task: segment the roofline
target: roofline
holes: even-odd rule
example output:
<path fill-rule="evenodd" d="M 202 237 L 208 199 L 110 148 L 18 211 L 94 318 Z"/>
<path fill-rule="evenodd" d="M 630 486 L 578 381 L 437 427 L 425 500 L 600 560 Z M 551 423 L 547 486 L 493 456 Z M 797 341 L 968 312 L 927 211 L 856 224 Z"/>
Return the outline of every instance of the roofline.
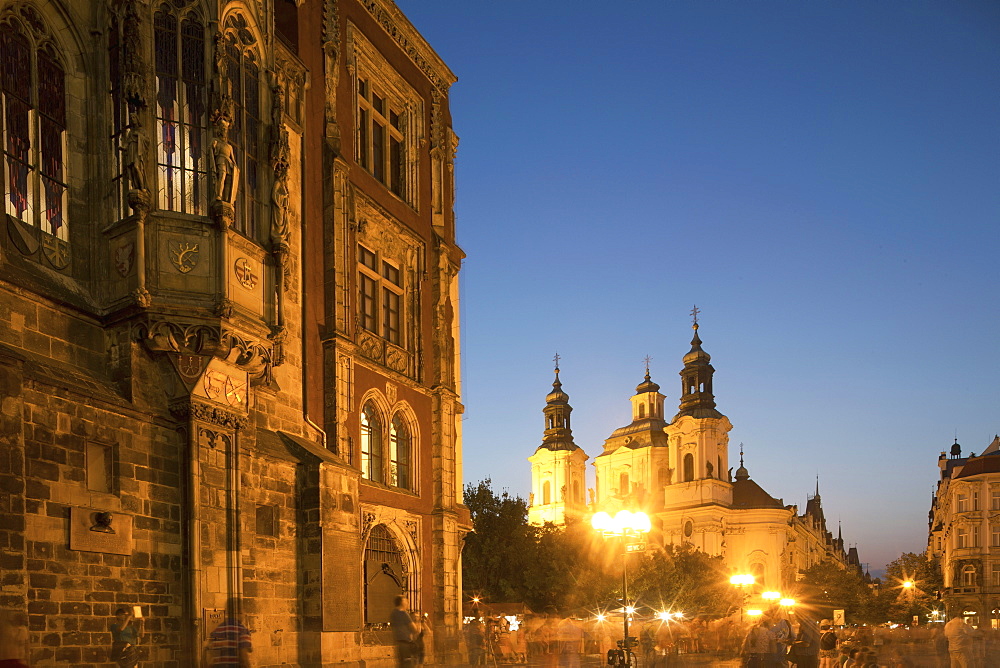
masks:
<path fill-rule="evenodd" d="M 400 48 L 428 77 L 432 83 L 444 92 L 459 79 L 410 21 L 393 0 L 360 0 L 360 3 L 395 41 Z M 433 70 L 433 74 L 428 69 Z"/>

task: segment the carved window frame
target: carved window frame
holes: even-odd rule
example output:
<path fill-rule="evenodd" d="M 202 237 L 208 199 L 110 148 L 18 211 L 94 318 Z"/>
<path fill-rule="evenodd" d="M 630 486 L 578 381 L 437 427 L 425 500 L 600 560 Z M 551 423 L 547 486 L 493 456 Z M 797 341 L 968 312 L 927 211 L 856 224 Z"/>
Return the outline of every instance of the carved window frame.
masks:
<path fill-rule="evenodd" d="M 69 84 L 65 58 L 46 23 L 33 7 L 23 5 L 6 8 L 0 15 L 0 138 L 2 142 L 0 170 L 5 214 L 26 225 L 65 242 L 69 240 L 68 196 L 69 192 L 67 99 Z M 25 178 L 19 180 L 11 174 L 17 165 Z M 54 88 L 46 98 L 43 79 Z M 10 186 L 16 179 L 19 183 L 17 192 Z M 16 62 L 19 49 L 22 62 Z"/>
<path fill-rule="evenodd" d="M 419 150 L 424 134 L 424 102 L 414 89 L 370 42 L 357 27 L 349 22 L 347 32 L 351 59 L 349 66 L 354 104 L 354 161 L 385 186 L 390 193 L 417 210 Z M 374 127 L 380 125 L 385 133 L 381 168 L 376 168 L 373 155 Z M 392 154 L 392 140 L 398 141 L 399 159 L 394 161 Z M 392 176 L 393 167 L 399 168 L 398 183 L 394 183 Z M 376 95 L 384 101 L 380 110 L 374 99 Z"/>

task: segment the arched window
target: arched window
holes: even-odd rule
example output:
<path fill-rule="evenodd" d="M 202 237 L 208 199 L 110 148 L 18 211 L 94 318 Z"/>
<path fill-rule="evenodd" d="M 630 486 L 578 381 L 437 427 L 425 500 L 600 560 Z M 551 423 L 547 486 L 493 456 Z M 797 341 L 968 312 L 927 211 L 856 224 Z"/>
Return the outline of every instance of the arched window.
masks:
<path fill-rule="evenodd" d="M 543 482 L 542 491 L 542 505 L 547 505 L 551 503 L 551 482 L 547 480 Z"/>
<path fill-rule="evenodd" d="M 227 89 L 233 101 L 233 118 L 228 137 L 233 148 L 239 177 L 239 186 L 234 204 L 236 211 L 234 229 L 257 241 L 261 233 L 261 216 L 259 196 L 261 184 L 261 150 L 263 142 L 261 116 L 261 69 L 254 38 L 244 17 L 238 14 L 227 18 L 224 48 L 224 58 Z"/>
<path fill-rule="evenodd" d="M 408 561 L 393 534 L 385 525 L 380 524 L 373 527 L 365 545 L 364 558 L 364 576 L 365 624 L 384 624 L 394 607 L 393 600 L 396 595 L 407 597 L 411 609 L 417 609 L 415 592 L 411 584 L 411 574 L 408 568 Z"/>
<path fill-rule="evenodd" d="M 411 440 L 409 431 L 401 415 L 397 414 L 393 419 L 390 426 L 389 440 L 390 462 L 390 477 L 389 484 L 404 489 L 412 489 L 411 471 L 412 469 Z"/>
<path fill-rule="evenodd" d="M 684 456 L 683 463 L 683 474 L 685 482 L 693 481 L 695 476 L 694 469 L 694 459 L 693 454 L 689 453 Z"/>
<path fill-rule="evenodd" d="M 4 211 L 11 217 L 63 240 L 68 240 L 66 169 L 66 91 L 65 74 L 55 47 L 44 32 L 42 19 L 32 8 L 24 7 L 20 11 L 28 24 L 11 14 L 0 20 L 0 92 L 2 103 Z"/>
<path fill-rule="evenodd" d="M 362 410 L 361 417 L 361 468 L 363 477 L 376 482 L 384 482 L 384 473 L 382 443 L 382 424 L 375 406 L 369 401 Z"/>
<path fill-rule="evenodd" d="M 972 587 L 976 586 L 976 568 L 972 565 L 965 565 L 962 570 L 962 587 Z"/>
<path fill-rule="evenodd" d="M 201 215 L 206 214 L 208 201 L 207 176 L 208 160 L 206 152 L 207 96 L 205 65 L 205 28 L 202 20 L 193 10 L 180 15 L 164 2 L 154 16 L 154 39 L 156 80 L 157 196 L 158 207 L 164 210 Z"/>

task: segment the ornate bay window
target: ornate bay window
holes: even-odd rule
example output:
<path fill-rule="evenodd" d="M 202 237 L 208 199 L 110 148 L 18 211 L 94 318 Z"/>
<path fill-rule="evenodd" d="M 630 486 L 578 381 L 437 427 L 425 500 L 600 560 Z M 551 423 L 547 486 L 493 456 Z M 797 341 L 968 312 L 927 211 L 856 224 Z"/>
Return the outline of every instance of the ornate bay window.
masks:
<path fill-rule="evenodd" d="M 66 86 L 64 70 L 57 51 L 44 30 L 41 18 L 31 8 L 25 7 L 20 9 L 27 22 L 11 13 L 0 19 L 0 101 L 2 105 L 4 210 L 11 217 L 63 240 L 68 240 L 66 168 Z"/>

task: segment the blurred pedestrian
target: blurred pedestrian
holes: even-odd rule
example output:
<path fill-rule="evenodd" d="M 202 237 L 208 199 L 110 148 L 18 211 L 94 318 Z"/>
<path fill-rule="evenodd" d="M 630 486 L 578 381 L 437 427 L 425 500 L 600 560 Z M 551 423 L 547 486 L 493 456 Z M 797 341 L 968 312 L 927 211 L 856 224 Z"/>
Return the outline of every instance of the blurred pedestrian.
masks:
<path fill-rule="evenodd" d="M 960 615 L 956 615 L 944 626 L 944 634 L 947 639 L 950 663 L 951 668 L 972 668 L 971 658 L 972 640 L 972 631 Z"/>
<path fill-rule="evenodd" d="M 140 657 L 138 645 L 141 637 L 143 628 L 141 619 L 135 619 L 132 610 L 126 607 L 121 607 L 116 610 L 115 620 L 110 627 L 112 638 L 112 646 L 110 656 L 111 660 L 116 662 L 119 668 L 134 668 L 138 663 Z"/>
<path fill-rule="evenodd" d="M 27 652 L 29 633 L 28 635 L 26 615 L 22 612 L 0 609 L 0 668 L 27 668 Z"/>
<path fill-rule="evenodd" d="M 838 652 L 837 648 L 838 644 L 838 640 L 837 635 L 830 620 L 822 620 L 820 627 L 819 655 L 820 663 L 820 668 L 836 668 Z"/>

